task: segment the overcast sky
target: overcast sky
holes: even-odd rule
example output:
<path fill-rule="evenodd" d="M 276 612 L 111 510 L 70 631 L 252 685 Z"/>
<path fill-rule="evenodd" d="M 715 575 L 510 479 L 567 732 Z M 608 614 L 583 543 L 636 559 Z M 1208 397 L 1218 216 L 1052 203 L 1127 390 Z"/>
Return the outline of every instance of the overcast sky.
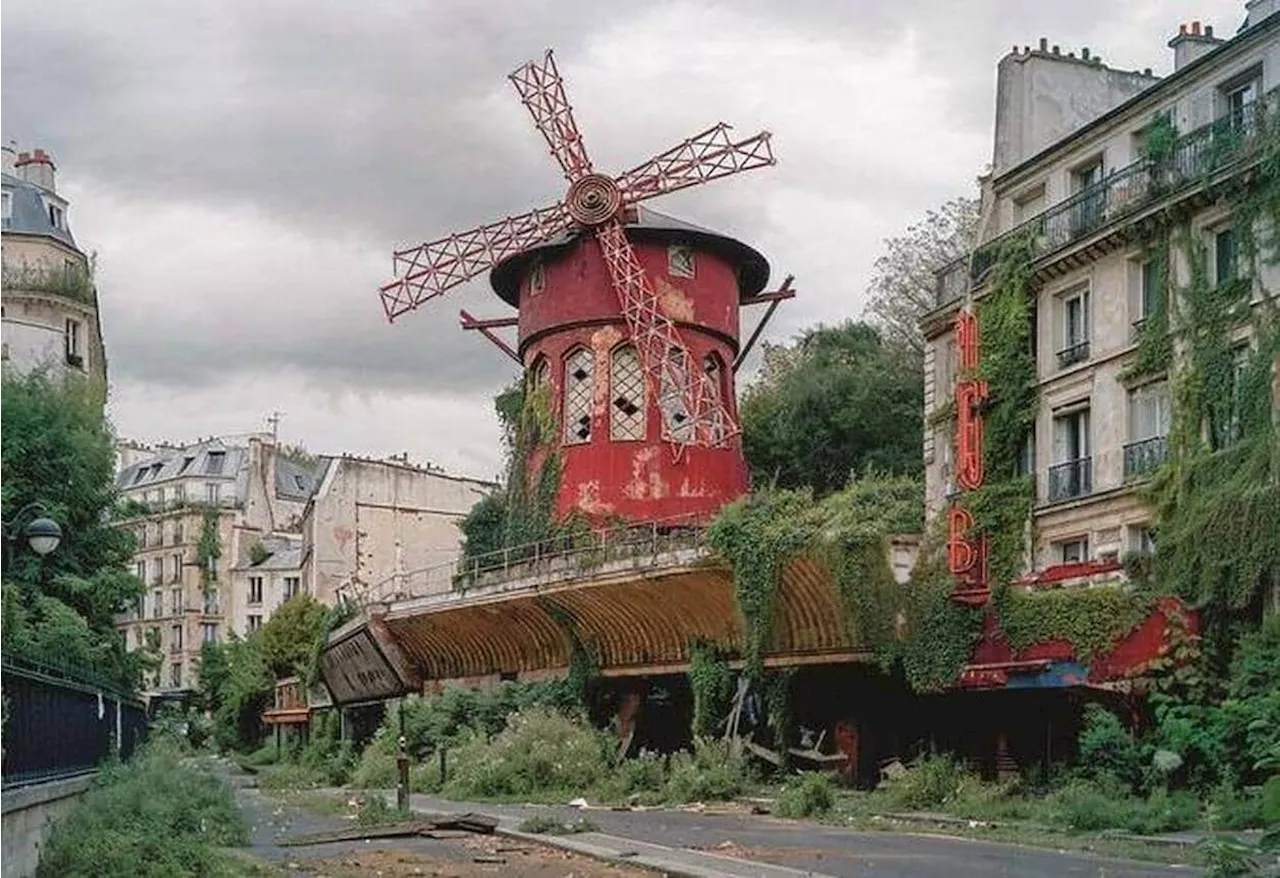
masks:
<path fill-rule="evenodd" d="M 564 193 L 559 174 L 505 76 L 552 45 L 597 169 L 620 172 L 722 119 L 743 135 L 771 130 L 780 164 L 652 202 L 653 207 L 737 236 L 765 253 L 777 279 L 793 273 L 801 296 L 782 307 L 765 339 L 784 340 L 805 326 L 859 316 L 879 244 L 949 197 L 971 192 L 991 153 L 995 63 L 1014 44 L 1033 44 L 1042 36 L 1072 52 L 1086 46 L 1114 66 L 1168 73 L 1173 55 L 1166 45 L 1181 21 L 1199 19 L 1229 36 L 1244 18 L 1241 0 L 750 0 L 689 2 L 581 0 L 347 0 L 195 0 L 144 2 L 5 0 L 2 15 L 3 137 L 53 153 L 73 232 L 84 249 L 95 251 L 115 423 L 120 435 L 148 441 L 261 430 L 270 411 L 282 411 L 281 438 L 321 452 L 400 453 L 478 477 L 498 474 L 501 452 L 490 399 L 514 374 L 512 364 L 480 337 L 457 329 L 459 307 L 484 317 L 511 314 L 481 279 L 388 326 L 376 289 L 390 275 L 390 250 L 554 201 Z"/>

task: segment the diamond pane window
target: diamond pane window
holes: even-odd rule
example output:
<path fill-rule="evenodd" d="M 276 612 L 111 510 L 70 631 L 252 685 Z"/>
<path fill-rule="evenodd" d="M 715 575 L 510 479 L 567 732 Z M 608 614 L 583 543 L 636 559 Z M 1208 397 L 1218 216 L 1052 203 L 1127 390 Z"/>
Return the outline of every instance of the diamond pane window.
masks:
<path fill-rule="evenodd" d="M 694 427 L 693 419 L 685 403 L 684 392 L 688 378 L 687 361 L 684 352 L 672 347 L 662 368 L 659 407 L 662 414 L 665 436 L 669 437 L 681 442 L 686 442 L 691 439 Z"/>
<path fill-rule="evenodd" d="M 708 380 L 704 386 L 712 398 L 711 414 L 711 421 L 709 425 L 710 439 L 713 444 L 718 444 L 724 441 L 728 433 L 725 408 L 720 405 L 723 394 L 722 384 L 723 380 L 723 364 L 717 355 L 713 353 L 704 358 L 704 371 Z"/>
<path fill-rule="evenodd" d="M 550 376 L 550 365 L 546 358 L 540 356 L 535 363 L 531 371 L 533 389 L 540 389 L 545 387 L 549 384 Z"/>
<path fill-rule="evenodd" d="M 614 350 L 611 360 L 611 415 L 610 438 L 614 440 L 642 440 L 646 437 L 647 413 L 645 406 L 645 380 L 635 348 L 628 345 Z"/>
<path fill-rule="evenodd" d="M 578 349 L 569 355 L 565 363 L 564 396 L 564 444 L 577 444 L 589 442 L 591 438 L 591 423 L 593 388 L 592 374 L 593 366 L 593 353 L 586 349 Z"/>

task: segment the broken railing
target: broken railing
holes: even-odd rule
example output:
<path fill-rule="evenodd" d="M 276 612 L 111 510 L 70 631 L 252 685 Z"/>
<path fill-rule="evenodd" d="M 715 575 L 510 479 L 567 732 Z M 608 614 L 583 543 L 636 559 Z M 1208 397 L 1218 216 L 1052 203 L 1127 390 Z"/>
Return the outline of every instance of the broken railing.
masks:
<path fill-rule="evenodd" d="M 568 581 L 618 562 L 645 562 L 676 551 L 705 547 L 705 515 L 685 515 L 638 524 L 624 525 L 581 533 L 567 534 L 416 570 L 397 573 L 369 586 L 361 595 L 360 603 L 365 605 L 445 595 L 462 595 L 471 590 L 536 578 L 543 585 Z"/>

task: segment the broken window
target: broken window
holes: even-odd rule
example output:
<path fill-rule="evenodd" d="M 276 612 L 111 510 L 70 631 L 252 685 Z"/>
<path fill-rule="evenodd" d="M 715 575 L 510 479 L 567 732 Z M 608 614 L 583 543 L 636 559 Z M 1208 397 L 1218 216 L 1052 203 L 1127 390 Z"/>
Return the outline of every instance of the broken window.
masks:
<path fill-rule="evenodd" d="M 688 383 L 687 354 L 678 348 L 671 348 L 662 366 L 659 403 L 664 425 L 664 437 L 673 439 L 680 442 L 687 442 L 691 438 L 694 426 L 693 419 L 686 403 L 686 390 Z"/>
<path fill-rule="evenodd" d="M 670 277 L 694 278 L 696 266 L 694 252 L 691 247 L 681 244 L 671 244 L 668 248 L 668 273 Z"/>
<path fill-rule="evenodd" d="M 647 414 L 645 406 L 645 381 L 636 350 L 633 346 L 627 345 L 616 349 L 611 356 L 611 411 L 610 440 L 642 440 L 646 438 Z"/>
<path fill-rule="evenodd" d="M 591 438 L 591 423 L 593 388 L 593 353 L 586 349 L 578 349 L 569 355 L 565 364 L 564 395 L 564 444 L 577 444 L 589 442 Z"/>
<path fill-rule="evenodd" d="M 707 378 L 706 391 L 710 396 L 706 410 L 710 411 L 709 438 L 713 445 L 717 445 L 724 441 L 728 432 L 725 407 L 722 403 L 725 397 L 724 383 L 724 364 L 717 354 L 711 352 L 703 361 L 704 371 Z"/>

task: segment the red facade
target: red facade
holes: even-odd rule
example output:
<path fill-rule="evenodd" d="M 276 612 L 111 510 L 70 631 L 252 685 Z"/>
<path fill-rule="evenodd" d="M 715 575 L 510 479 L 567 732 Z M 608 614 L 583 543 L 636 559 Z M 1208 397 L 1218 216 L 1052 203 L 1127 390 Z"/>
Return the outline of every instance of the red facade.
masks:
<path fill-rule="evenodd" d="M 519 304 L 519 349 L 528 381 L 547 385 L 556 415 L 563 473 L 557 511 L 562 517 L 576 511 L 599 523 L 619 519 L 630 522 L 705 520 L 748 489 L 748 475 L 738 436 L 731 436 L 721 447 L 675 446 L 662 438 L 662 410 L 654 402 L 655 389 L 639 379 L 618 297 L 596 239 L 584 236 L 564 246 L 546 250 L 521 265 L 517 277 Z M 732 365 L 738 351 L 740 286 L 738 268 L 731 255 L 700 246 L 690 238 L 666 237 L 631 242 L 666 311 L 682 336 L 692 367 L 709 371 L 733 421 L 737 416 Z"/>

